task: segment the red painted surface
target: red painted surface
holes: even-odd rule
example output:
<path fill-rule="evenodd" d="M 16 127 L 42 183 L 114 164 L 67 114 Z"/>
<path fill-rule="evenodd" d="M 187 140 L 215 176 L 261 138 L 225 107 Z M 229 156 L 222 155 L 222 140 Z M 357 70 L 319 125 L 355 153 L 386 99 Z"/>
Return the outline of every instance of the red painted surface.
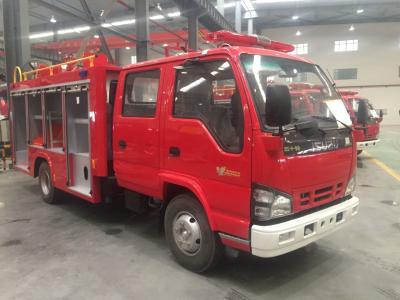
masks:
<path fill-rule="evenodd" d="M 103 62 L 87 69 L 87 76 L 82 78 L 82 69 L 58 72 L 52 76 L 45 76 L 12 85 L 13 91 L 88 79 L 90 92 L 90 116 L 91 170 L 93 185 L 93 197 L 82 197 L 87 200 L 96 203 L 102 200 L 100 181 L 109 175 L 108 160 L 113 159 L 113 166 L 119 186 L 164 200 L 166 188 L 169 184 L 181 186 L 191 191 L 201 202 L 208 217 L 211 229 L 247 240 L 250 240 L 250 201 L 252 184 L 257 183 L 274 188 L 294 196 L 294 212 L 311 208 L 299 205 L 298 195 L 306 191 L 312 194 L 315 190 L 329 186 L 335 186 L 335 195 L 315 205 L 320 205 L 343 196 L 345 187 L 354 171 L 356 160 L 356 147 L 312 155 L 287 157 L 283 154 L 282 139 L 260 129 L 256 110 L 239 60 L 240 53 L 248 53 L 273 56 L 308 62 L 307 60 L 285 53 L 272 50 L 244 47 L 226 47 L 208 50 L 207 53 L 193 52 L 178 56 L 163 58 L 128 66 L 121 69 Z M 244 115 L 244 140 L 242 152 L 238 154 L 226 153 L 219 145 L 202 122 L 195 119 L 173 118 L 172 113 L 175 85 L 176 67 L 182 65 L 187 58 L 196 58 L 203 60 L 224 59 L 230 62 L 241 98 Z M 156 114 L 153 118 L 122 117 L 122 108 L 125 78 L 129 72 L 160 69 L 161 77 Z M 41 158 L 49 162 L 55 186 L 65 191 L 71 192 L 66 184 L 66 154 L 52 152 L 42 147 L 31 145 L 29 149 L 29 169 L 32 176 L 36 159 Z M 110 72 L 119 73 L 119 81 L 115 100 L 113 120 L 107 118 L 106 76 Z M 235 172 L 239 176 L 221 176 L 216 169 L 222 166 Z M 170 146 L 180 147 L 181 154 L 179 158 L 169 156 Z M 251 247 L 241 246 L 225 238 L 223 242 L 234 247 L 249 251 Z M 107 136 L 107 125 L 113 121 L 113 137 L 111 141 Z M 232 92 L 227 86 L 226 89 L 213 91 L 221 94 L 221 100 Z M 128 145 L 125 149 L 119 148 L 119 140 L 125 140 Z M 108 157 L 108 143 L 112 143 L 113 157 Z"/>

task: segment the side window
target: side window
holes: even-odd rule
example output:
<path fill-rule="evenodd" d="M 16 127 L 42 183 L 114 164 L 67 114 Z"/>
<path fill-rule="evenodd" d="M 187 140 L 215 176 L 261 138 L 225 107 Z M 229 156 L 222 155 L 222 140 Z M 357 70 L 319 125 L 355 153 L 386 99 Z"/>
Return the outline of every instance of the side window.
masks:
<path fill-rule="evenodd" d="M 130 117 L 155 117 L 157 99 L 160 77 L 160 70 L 148 71 L 135 73 L 131 73 L 127 75 L 125 84 L 123 108 L 122 115 Z"/>
<path fill-rule="evenodd" d="M 183 67 L 177 70 L 177 77 L 175 93 L 175 101 L 173 113 L 175 117 L 200 119 L 204 123 L 220 145 L 225 151 L 235 153 L 240 153 L 242 149 L 243 139 L 243 116 L 242 103 L 237 88 L 231 66 L 227 61 L 221 60 L 217 61 L 198 63 Z"/>

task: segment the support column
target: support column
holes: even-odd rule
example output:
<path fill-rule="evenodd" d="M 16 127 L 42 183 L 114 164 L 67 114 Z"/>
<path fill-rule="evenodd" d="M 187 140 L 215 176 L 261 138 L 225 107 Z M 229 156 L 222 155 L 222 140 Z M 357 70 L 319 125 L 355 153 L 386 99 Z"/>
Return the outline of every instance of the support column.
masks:
<path fill-rule="evenodd" d="M 241 33 L 241 21 L 242 17 L 241 8 L 241 1 L 237 0 L 235 4 L 235 28 L 236 32 Z"/>
<path fill-rule="evenodd" d="M 253 19 L 251 18 L 249 19 L 248 20 L 248 33 L 249 35 L 253 34 Z"/>
<path fill-rule="evenodd" d="M 217 0 L 217 9 L 223 17 L 224 15 L 224 5 L 225 3 L 224 2 L 226 1 L 222 0 Z"/>
<path fill-rule="evenodd" d="M 4 35 L 6 59 L 6 70 L 7 82 L 10 83 L 13 81 L 13 71 L 16 66 L 22 66 L 31 59 L 31 50 L 29 38 L 29 5 L 28 0 L 3 0 L 3 21 Z"/>
<path fill-rule="evenodd" d="M 188 36 L 189 48 L 193 50 L 197 50 L 198 48 L 198 15 L 196 14 L 192 14 L 188 16 Z"/>
<path fill-rule="evenodd" d="M 148 60 L 149 48 L 149 0 L 135 0 L 136 33 L 136 38 L 137 40 L 136 45 L 137 61 L 139 62 Z"/>

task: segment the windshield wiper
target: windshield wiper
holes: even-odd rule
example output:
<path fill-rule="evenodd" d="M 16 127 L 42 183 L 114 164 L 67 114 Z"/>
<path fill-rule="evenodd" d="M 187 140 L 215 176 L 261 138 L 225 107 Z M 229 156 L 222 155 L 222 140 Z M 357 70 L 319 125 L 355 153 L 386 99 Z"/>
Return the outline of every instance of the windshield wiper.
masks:
<path fill-rule="evenodd" d="M 341 121 L 335 118 L 323 116 L 314 115 L 310 117 L 313 117 L 311 118 L 322 120 L 334 122 L 338 122 L 351 131 L 352 131 L 352 127 Z"/>

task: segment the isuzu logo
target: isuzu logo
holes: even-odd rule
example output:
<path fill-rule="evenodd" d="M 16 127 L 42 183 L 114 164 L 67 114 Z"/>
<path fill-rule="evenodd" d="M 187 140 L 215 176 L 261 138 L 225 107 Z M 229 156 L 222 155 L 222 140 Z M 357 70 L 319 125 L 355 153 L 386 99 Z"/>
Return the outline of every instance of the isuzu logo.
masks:
<path fill-rule="evenodd" d="M 319 141 L 316 141 L 312 142 L 312 149 L 316 152 L 325 151 L 329 151 L 339 149 L 339 143 L 337 139 L 331 138 L 333 139 L 327 139 Z"/>

